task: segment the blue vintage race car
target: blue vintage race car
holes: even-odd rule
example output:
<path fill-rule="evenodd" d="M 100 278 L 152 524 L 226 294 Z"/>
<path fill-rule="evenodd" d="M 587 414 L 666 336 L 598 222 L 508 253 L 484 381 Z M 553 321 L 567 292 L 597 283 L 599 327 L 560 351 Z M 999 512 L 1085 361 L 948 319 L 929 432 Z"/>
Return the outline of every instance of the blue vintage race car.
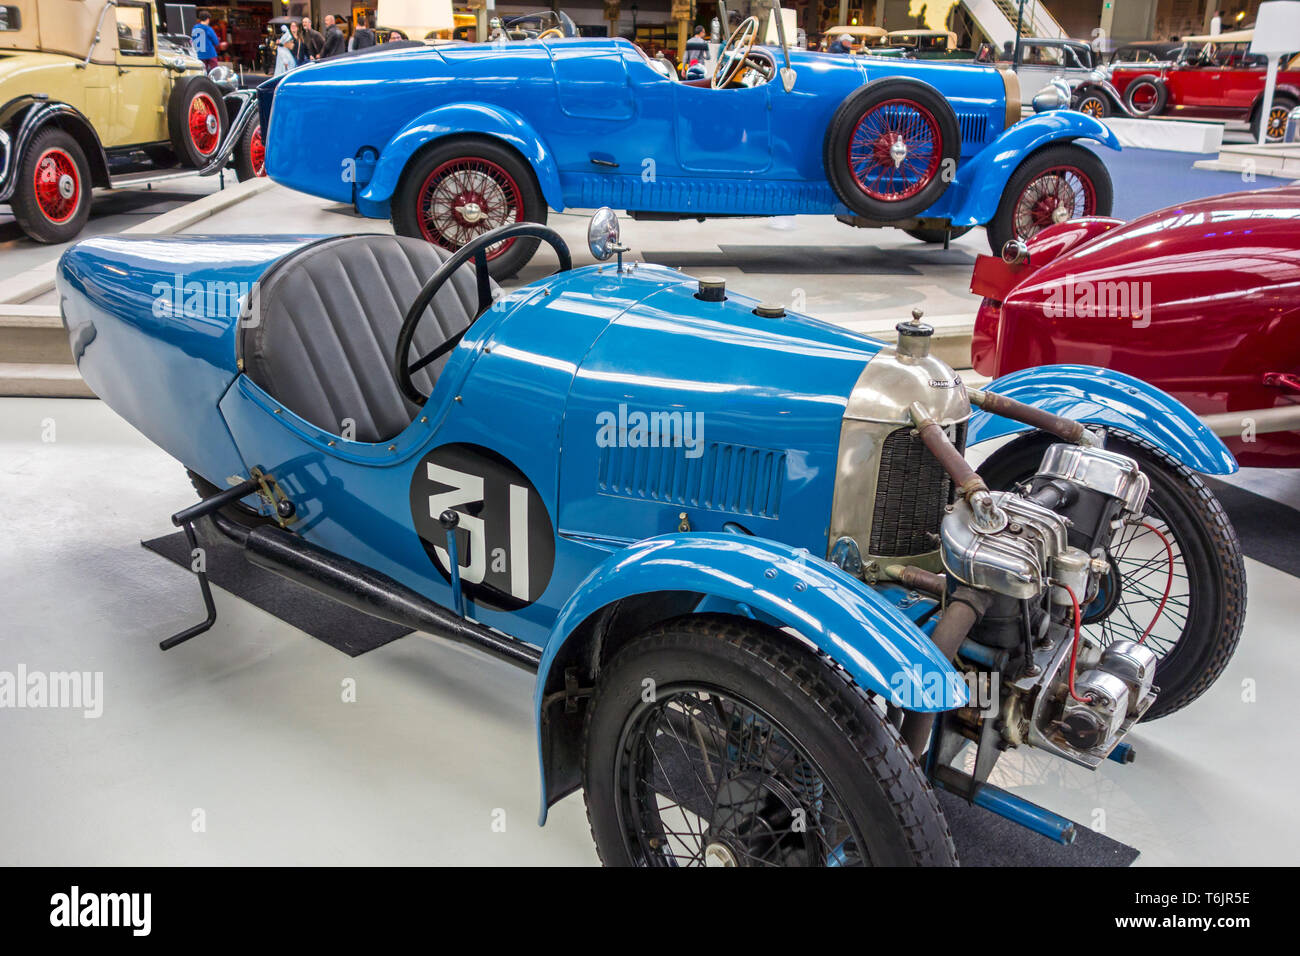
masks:
<path fill-rule="evenodd" d="M 1123 738 L 1136 721 L 1170 713 L 1201 695 L 1227 665 L 1241 629 L 1245 580 L 1237 539 L 1199 473 L 1235 470 L 1225 446 L 1176 400 L 1130 377 L 1080 365 L 1021 372 L 976 392 L 930 352 L 930 329 L 915 315 L 888 345 L 660 267 L 623 264 L 613 213 L 603 209 L 592 221 L 591 251 L 606 264 L 573 269 L 563 239 L 542 224 L 513 224 L 474 238 L 455 255 L 412 237 L 95 237 L 68 249 L 57 272 L 61 309 L 80 371 L 96 394 L 188 468 L 203 499 L 172 517 L 198 549 L 198 533 L 233 540 L 249 561 L 390 621 L 470 645 L 534 671 L 544 807 L 582 787 L 601 856 L 607 863 L 757 865 L 953 863 L 955 850 L 931 786 L 944 787 L 1065 843 L 1073 824 L 987 783 L 1006 747 L 1035 746 L 1085 767 L 1132 756 Z M 561 271 L 503 295 L 488 274 L 488 250 L 524 237 L 552 245 Z M 195 564 L 209 617 L 162 644 L 170 648 L 209 628 L 216 616 L 202 562 Z M 962 446 L 1016 435 L 975 473 Z"/>
<path fill-rule="evenodd" d="M 263 85 L 260 102 L 269 176 L 288 187 L 354 205 L 367 217 L 391 218 L 396 232 L 456 250 L 475 236 L 513 221 L 545 222 L 548 209 L 612 207 L 651 219 L 827 214 L 855 226 L 897 226 L 926 241 L 942 242 L 977 225 L 987 225 L 993 249 L 1065 219 L 1110 213 L 1113 187 L 1103 162 L 1075 140 L 1089 138 L 1119 149 L 1115 135 L 1092 117 L 1057 109 L 1022 120 L 1019 87 L 1014 74 L 977 66 L 815 53 L 757 45 L 758 21 L 751 17 L 735 29 L 706 78 L 682 82 L 667 61 L 653 60 L 625 39 L 556 37 L 501 44 L 451 45 L 370 53 L 313 64 Z M 495 277 L 510 276 L 532 256 L 538 241 L 518 237 L 490 251 Z"/>

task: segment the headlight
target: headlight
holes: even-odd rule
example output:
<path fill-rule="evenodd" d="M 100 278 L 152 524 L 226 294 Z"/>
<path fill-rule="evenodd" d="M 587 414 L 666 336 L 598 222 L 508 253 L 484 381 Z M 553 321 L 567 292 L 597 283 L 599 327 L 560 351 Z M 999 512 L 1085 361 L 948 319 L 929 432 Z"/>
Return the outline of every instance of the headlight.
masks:
<path fill-rule="evenodd" d="M 1053 82 L 1039 91 L 1033 98 L 1032 105 L 1035 112 L 1039 113 L 1062 109 L 1068 106 L 1070 101 L 1070 96 L 1068 88 L 1064 83 L 1058 84 Z"/>

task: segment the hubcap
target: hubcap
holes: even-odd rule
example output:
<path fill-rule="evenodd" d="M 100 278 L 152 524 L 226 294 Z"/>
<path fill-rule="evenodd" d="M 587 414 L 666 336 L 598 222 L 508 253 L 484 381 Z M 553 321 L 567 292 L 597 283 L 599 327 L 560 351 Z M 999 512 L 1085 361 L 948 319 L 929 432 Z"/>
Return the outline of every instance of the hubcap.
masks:
<path fill-rule="evenodd" d="M 890 155 L 895 167 L 899 167 L 907 157 L 908 152 L 906 144 L 901 137 L 898 137 L 890 147 Z"/>
<path fill-rule="evenodd" d="M 75 181 L 71 175 L 64 174 L 59 177 L 58 184 L 59 195 L 65 199 L 70 199 L 76 194 L 76 186 Z"/>

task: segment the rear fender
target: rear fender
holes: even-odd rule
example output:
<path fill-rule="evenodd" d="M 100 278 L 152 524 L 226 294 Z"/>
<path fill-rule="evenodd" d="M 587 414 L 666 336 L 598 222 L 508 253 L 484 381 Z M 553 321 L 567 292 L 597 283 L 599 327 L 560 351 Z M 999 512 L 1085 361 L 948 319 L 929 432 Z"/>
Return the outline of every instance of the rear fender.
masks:
<path fill-rule="evenodd" d="M 962 198 L 951 218 L 954 226 L 978 225 L 989 222 L 995 214 L 1007 183 L 1016 170 L 1034 153 L 1048 146 L 1080 139 L 1093 139 L 1117 151 L 1121 148 L 1118 138 L 1110 129 L 1096 119 L 1071 110 L 1056 110 L 1027 118 L 1009 128 L 967 162 L 959 175 L 966 183 L 962 193 Z"/>
<path fill-rule="evenodd" d="M 516 113 L 483 103 L 457 103 L 443 106 L 427 111 L 407 124 L 383 147 L 371 178 L 358 195 L 358 208 L 364 215 L 381 217 L 389 215 L 388 206 L 404 171 L 413 156 L 427 144 L 447 136 L 465 134 L 484 135 L 503 141 L 518 151 L 533 169 L 544 197 L 550 207 L 558 211 L 564 208 L 558 168 L 554 157 L 534 128 Z"/>
<path fill-rule="evenodd" d="M 547 807 L 575 788 L 571 761 L 552 754 L 546 724 L 553 710 L 563 710 L 562 693 L 543 708 L 548 696 L 564 688 L 564 671 L 571 660 L 569 640 L 593 640 L 593 623 L 601 612 L 626 599 L 663 594 L 690 595 L 695 611 L 731 612 L 798 633 L 790 641 L 806 640 L 843 667 L 860 687 L 880 694 L 905 710 L 936 712 L 962 706 L 967 700 L 966 684 L 925 634 L 881 594 L 831 564 L 777 541 L 727 533 L 680 533 L 648 539 L 613 554 L 588 575 L 565 604 L 545 644 L 535 694 L 543 795 L 540 823 L 545 821 Z M 664 600 L 664 619 L 680 613 L 671 600 Z M 571 771 L 563 781 L 553 772 L 558 763 Z"/>
<path fill-rule="evenodd" d="M 990 383 L 985 389 L 1077 421 L 1135 435 L 1165 451 L 1196 472 L 1211 475 L 1227 475 L 1238 471 L 1237 463 L 1224 444 L 1186 406 L 1158 388 L 1124 373 L 1085 365 L 1052 365 L 1013 372 Z M 978 409 L 968 425 L 968 446 L 1029 431 L 1031 427 Z"/>
<path fill-rule="evenodd" d="M 11 196 L 16 182 L 16 172 L 31 141 L 42 129 L 52 125 L 67 131 L 80 145 L 89 165 L 91 182 L 95 186 L 109 186 L 109 173 L 106 157 L 94 127 L 82 113 L 67 103 L 49 101 L 31 96 L 23 96 L 7 102 L 0 110 L 0 129 L 5 129 L 11 137 L 7 167 L 0 170 L 0 202 L 7 202 Z"/>

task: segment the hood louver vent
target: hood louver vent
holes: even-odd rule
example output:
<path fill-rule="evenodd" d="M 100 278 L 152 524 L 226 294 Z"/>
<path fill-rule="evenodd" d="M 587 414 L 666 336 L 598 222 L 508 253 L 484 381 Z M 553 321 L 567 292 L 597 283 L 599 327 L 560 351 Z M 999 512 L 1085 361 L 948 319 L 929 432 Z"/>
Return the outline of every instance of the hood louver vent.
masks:
<path fill-rule="evenodd" d="M 778 517 L 786 462 L 785 452 L 726 443 L 706 442 L 699 457 L 686 458 L 687 449 L 679 447 L 613 447 L 603 449 L 599 460 L 598 487 L 601 494 L 658 502 L 678 506 L 774 519 Z"/>

